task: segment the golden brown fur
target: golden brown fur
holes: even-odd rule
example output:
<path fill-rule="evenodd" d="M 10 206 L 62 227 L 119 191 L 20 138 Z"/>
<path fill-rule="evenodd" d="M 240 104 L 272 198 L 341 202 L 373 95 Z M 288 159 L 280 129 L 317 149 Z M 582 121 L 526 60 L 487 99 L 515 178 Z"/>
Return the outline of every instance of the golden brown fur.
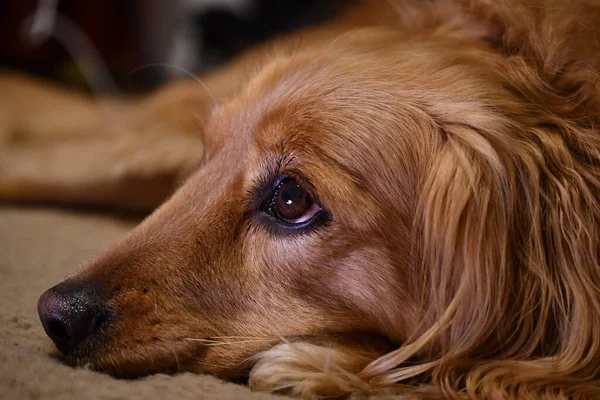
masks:
<path fill-rule="evenodd" d="M 302 396 L 336 396 L 386 388 L 426 398 L 516 398 L 577 399 L 600 398 L 600 38 L 598 2 L 457 0 L 453 1 L 374 0 L 349 11 L 331 24 L 278 40 L 254 50 L 204 79 L 209 90 L 193 81 L 173 84 L 147 99 L 99 104 L 10 77 L 0 78 L 0 85 L 41 103 L 29 108 L 6 96 L 1 102 L 0 197 L 11 200 L 44 200 L 145 207 L 157 204 L 180 180 L 202 164 L 174 195 L 129 235 L 75 273 L 70 279 L 103 288 L 120 319 L 109 328 L 107 343 L 75 353 L 71 359 L 122 375 L 177 369 L 234 377 L 250 369 L 250 385 L 258 390 L 290 392 Z M 284 171 L 306 179 L 333 216 L 329 224 L 301 235 L 277 233 L 252 218 L 254 186 Z M 58 118 L 47 110 L 69 109 L 69 118 Z"/>

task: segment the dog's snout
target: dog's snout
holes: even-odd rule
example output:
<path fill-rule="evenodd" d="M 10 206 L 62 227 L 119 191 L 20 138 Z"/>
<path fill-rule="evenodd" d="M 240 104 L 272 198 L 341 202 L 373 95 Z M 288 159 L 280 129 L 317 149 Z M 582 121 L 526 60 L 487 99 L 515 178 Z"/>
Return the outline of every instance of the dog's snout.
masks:
<path fill-rule="evenodd" d="M 44 328 L 47 334 L 53 341 L 58 349 L 65 355 L 71 353 L 83 342 L 95 333 L 106 318 L 105 310 L 96 292 L 84 286 L 67 282 L 64 282 L 44 292 L 38 302 L 38 312 Z"/>

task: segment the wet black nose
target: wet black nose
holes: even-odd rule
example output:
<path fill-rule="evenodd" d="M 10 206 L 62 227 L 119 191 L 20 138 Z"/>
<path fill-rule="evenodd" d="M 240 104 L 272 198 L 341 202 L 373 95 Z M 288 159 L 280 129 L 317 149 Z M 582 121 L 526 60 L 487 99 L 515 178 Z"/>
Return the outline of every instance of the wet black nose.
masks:
<path fill-rule="evenodd" d="M 38 312 L 44 328 L 47 334 L 53 341 L 58 349 L 65 355 L 70 353 L 89 337 L 95 334 L 99 327 L 105 322 L 106 314 L 100 300 L 95 291 L 86 286 L 66 281 L 44 292 L 38 301 Z"/>

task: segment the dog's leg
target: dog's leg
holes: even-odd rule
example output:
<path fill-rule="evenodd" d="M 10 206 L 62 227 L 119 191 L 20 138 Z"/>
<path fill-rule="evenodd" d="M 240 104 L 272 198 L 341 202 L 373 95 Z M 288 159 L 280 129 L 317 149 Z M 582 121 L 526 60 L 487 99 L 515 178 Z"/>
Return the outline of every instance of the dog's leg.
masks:
<path fill-rule="evenodd" d="M 211 96 L 195 82 L 176 83 L 168 86 L 147 98 L 139 100 L 96 100 L 27 78 L 11 75 L 0 75 L 0 201 L 20 202 L 27 201 L 112 206 L 145 210 L 152 209 L 167 197 L 182 179 L 198 166 L 203 156 L 202 124 L 213 104 Z"/>
<path fill-rule="evenodd" d="M 191 80 L 168 85 L 149 97 L 136 100 L 97 100 L 24 77 L 0 73 L 0 202 L 43 202 L 111 206 L 148 210 L 157 206 L 174 190 L 179 182 L 200 164 L 204 145 L 210 146 L 210 137 L 203 143 L 202 126 L 214 105 L 234 95 L 264 63 L 277 58 L 277 53 L 285 54 L 306 45 L 314 46 L 321 41 L 325 47 L 332 44 L 332 37 L 338 37 L 356 26 L 357 17 L 363 18 L 364 12 L 348 12 L 324 27 L 276 39 L 265 45 L 249 50 L 237 59 L 204 78 L 202 83 Z"/>

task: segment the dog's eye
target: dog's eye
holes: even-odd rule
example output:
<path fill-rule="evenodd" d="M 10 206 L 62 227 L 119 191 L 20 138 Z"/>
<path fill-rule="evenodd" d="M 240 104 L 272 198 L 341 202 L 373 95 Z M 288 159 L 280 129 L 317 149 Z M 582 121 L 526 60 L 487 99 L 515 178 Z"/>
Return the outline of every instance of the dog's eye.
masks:
<path fill-rule="evenodd" d="M 272 195 L 268 209 L 268 213 L 282 222 L 288 225 L 305 225 L 310 222 L 320 213 L 321 209 L 320 205 L 315 201 L 310 191 L 294 178 L 286 177 L 280 181 Z"/>

